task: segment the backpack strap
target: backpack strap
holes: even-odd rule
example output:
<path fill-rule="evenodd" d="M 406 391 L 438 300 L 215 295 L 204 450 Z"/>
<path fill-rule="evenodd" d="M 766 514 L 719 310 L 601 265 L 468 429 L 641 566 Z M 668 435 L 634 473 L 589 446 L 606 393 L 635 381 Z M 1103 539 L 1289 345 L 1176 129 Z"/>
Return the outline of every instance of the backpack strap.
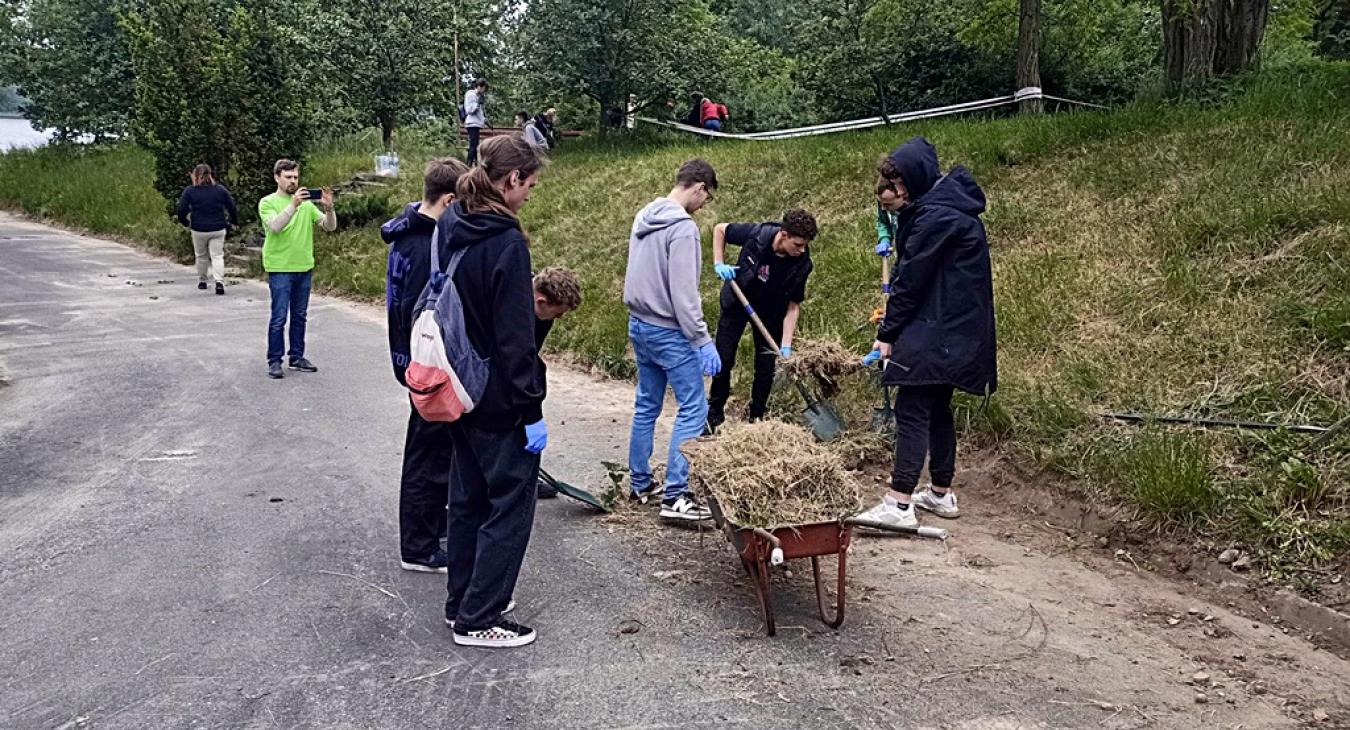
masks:
<path fill-rule="evenodd" d="M 434 275 L 440 270 L 439 261 L 439 221 L 434 228 L 430 246 L 431 248 L 430 255 L 431 267 L 430 274 Z"/>
<path fill-rule="evenodd" d="M 445 273 L 446 279 L 451 279 L 455 273 L 460 262 L 468 249 L 466 247 L 458 249 L 451 254 Z"/>

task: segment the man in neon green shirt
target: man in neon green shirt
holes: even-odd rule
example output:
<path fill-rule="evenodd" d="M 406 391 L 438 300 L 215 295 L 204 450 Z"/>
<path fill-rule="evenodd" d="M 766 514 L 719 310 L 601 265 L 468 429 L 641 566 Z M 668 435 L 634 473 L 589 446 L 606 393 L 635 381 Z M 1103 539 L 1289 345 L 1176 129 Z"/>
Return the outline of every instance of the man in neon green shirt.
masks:
<path fill-rule="evenodd" d="M 326 232 L 337 228 L 331 188 L 323 188 L 320 200 L 323 212 L 311 200 L 306 189 L 299 186 L 299 164 L 291 160 L 281 158 L 273 167 L 278 191 L 259 200 L 259 216 L 266 230 L 262 264 L 267 272 L 271 297 L 271 315 L 268 334 L 268 375 L 275 379 L 283 378 L 282 357 L 285 349 L 284 332 L 289 314 L 290 334 L 289 367 L 297 371 L 316 372 L 317 368 L 304 357 L 306 318 L 314 265 L 313 246 L 313 227 L 318 222 Z"/>

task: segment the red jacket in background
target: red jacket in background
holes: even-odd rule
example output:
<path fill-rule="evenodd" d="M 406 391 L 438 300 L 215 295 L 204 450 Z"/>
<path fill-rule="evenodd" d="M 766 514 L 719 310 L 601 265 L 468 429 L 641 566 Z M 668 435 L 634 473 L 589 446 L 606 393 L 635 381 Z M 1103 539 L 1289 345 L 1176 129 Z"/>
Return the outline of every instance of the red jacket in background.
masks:
<path fill-rule="evenodd" d="M 702 103 L 700 123 L 705 122 L 710 119 L 714 119 L 725 120 L 729 114 L 726 106 L 722 104 L 714 102 L 708 99 L 704 99 Z"/>

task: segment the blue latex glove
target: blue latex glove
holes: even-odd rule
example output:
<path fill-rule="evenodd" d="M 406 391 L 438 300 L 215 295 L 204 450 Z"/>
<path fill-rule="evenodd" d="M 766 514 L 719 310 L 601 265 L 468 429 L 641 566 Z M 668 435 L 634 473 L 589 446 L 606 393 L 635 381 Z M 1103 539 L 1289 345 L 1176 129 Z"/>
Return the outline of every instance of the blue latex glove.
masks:
<path fill-rule="evenodd" d="M 891 242 L 882 240 L 875 247 L 876 254 L 883 257 L 888 257 L 891 253 Z"/>
<path fill-rule="evenodd" d="M 878 350 L 872 350 L 861 360 L 863 367 L 869 367 L 879 362 L 881 358 L 881 352 Z"/>
<path fill-rule="evenodd" d="M 780 347 L 780 352 L 782 357 L 786 359 L 791 356 L 793 351 L 791 346 L 785 346 Z"/>
<path fill-rule="evenodd" d="M 714 265 L 715 274 L 723 281 L 729 281 L 735 278 L 737 267 L 722 263 L 718 263 Z"/>
<path fill-rule="evenodd" d="M 547 445 L 548 437 L 548 432 L 546 424 L 543 420 L 524 426 L 527 442 L 525 448 L 526 451 L 532 454 L 538 454 L 542 452 Z"/>
<path fill-rule="evenodd" d="M 715 376 L 721 371 L 722 365 L 721 360 L 714 343 L 710 342 L 699 348 L 699 353 L 701 360 L 703 374 L 707 376 Z"/>

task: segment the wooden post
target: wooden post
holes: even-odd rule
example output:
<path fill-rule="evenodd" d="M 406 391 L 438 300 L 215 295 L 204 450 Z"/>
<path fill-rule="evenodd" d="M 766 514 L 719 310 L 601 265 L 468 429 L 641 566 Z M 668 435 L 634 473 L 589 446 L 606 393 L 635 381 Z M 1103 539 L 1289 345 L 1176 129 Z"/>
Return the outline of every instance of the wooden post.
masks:
<path fill-rule="evenodd" d="M 1040 87 L 1039 58 L 1041 43 L 1041 0 L 1020 0 L 1018 52 L 1016 66 L 1016 81 L 1018 88 Z M 1030 98 L 1020 101 L 1020 113 L 1039 113 L 1043 111 L 1043 100 L 1039 98 Z"/>

